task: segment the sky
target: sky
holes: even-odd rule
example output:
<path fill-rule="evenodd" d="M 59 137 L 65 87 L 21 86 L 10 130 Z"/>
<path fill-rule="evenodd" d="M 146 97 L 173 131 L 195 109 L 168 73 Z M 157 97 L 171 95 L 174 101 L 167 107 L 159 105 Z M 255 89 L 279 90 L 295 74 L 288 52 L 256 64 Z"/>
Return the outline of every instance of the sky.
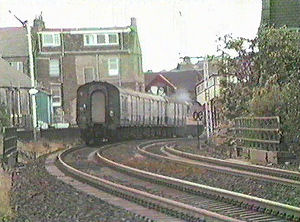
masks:
<path fill-rule="evenodd" d="M 261 0 L 0 0 L 0 27 L 11 27 L 20 26 L 20 23 L 7 11 L 10 10 L 22 20 L 27 20 L 32 24 L 33 19 L 42 12 L 46 27 L 51 28 L 107 27 L 130 25 L 130 18 L 134 16 L 137 20 L 138 33 L 143 55 L 143 67 L 144 71 L 151 70 L 155 71 L 170 70 L 176 67 L 180 57 L 187 56 L 197 56 L 216 55 L 217 37 L 227 34 L 232 34 L 239 37 L 254 38 L 256 34 L 260 22 L 261 12 Z"/>

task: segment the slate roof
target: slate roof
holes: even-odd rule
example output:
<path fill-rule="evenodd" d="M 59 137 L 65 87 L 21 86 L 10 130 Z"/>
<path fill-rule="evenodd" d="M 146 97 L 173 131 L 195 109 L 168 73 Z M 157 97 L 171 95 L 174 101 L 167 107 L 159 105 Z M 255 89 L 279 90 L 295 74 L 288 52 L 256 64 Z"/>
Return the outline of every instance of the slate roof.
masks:
<path fill-rule="evenodd" d="M 4 59 L 0 58 L 0 87 L 13 87 L 30 88 L 31 86 L 31 82 L 30 78 L 21 72 L 10 66 L 8 62 L 7 63 Z"/>
<path fill-rule="evenodd" d="M 200 72 L 201 71 L 193 70 L 186 70 L 184 71 L 176 71 L 149 73 L 145 73 L 145 85 L 148 85 L 157 75 L 161 75 L 165 77 L 167 79 L 179 89 L 184 89 L 188 91 L 194 91 L 195 87 L 199 80 Z"/>
<path fill-rule="evenodd" d="M 0 55 L 3 57 L 11 57 L 24 56 L 28 56 L 28 50 L 27 33 L 26 29 L 22 27 L 7 27 L 5 28 L 0 28 Z"/>

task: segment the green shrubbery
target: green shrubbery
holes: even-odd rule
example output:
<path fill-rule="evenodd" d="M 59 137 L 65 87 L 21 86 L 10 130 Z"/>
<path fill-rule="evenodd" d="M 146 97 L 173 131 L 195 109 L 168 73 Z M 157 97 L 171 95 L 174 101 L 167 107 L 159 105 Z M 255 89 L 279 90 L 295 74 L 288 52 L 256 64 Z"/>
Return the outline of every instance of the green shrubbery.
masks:
<path fill-rule="evenodd" d="M 260 29 L 258 36 L 252 40 L 241 38 L 234 38 L 228 35 L 219 39 L 222 44 L 220 48 L 221 56 L 222 60 L 219 60 L 219 70 L 222 77 L 221 85 L 222 87 L 220 97 L 218 100 L 218 108 L 224 121 L 231 120 L 238 116 L 280 116 L 284 135 L 285 142 L 290 143 L 298 142 L 300 129 L 300 33 L 284 28 L 277 29 L 264 27 Z"/>

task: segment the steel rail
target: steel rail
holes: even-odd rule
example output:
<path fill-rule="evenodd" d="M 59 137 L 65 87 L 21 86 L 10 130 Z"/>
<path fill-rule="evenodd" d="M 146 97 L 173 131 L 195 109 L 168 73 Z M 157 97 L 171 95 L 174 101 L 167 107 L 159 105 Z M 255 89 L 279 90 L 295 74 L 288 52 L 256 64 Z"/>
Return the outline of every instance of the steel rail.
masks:
<path fill-rule="evenodd" d="M 118 167 L 121 167 L 129 171 L 134 172 L 140 175 L 144 175 L 153 179 L 160 179 L 166 182 L 170 183 L 174 183 L 180 186 L 184 186 L 188 189 L 194 190 L 195 192 L 206 193 L 215 196 L 221 196 L 225 198 L 252 206 L 258 209 L 262 209 L 265 211 L 269 211 L 270 214 L 275 214 L 286 215 L 290 218 L 295 218 L 296 222 L 300 220 L 300 208 L 285 204 L 280 203 L 273 201 L 260 198 L 243 194 L 238 193 L 222 189 L 208 186 L 187 181 L 165 176 L 160 175 L 140 170 L 116 163 L 102 157 L 102 161 L 103 160 Z M 152 157 L 168 160 L 174 161 L 173 159 L 155 154 L 145 151 L 151 144 L 146 146 L 142 149 L 138 146 L 138 150 L 143 153 Z M 179 161 L 177 162 L 186 163 L 183 161 Z M 98 157 L 101 157 L 98 152 Z"/>
<path fill-rule="evenodd" d="M 219 166 L 214 163 L 196 162 L 197 161 L 191 162 L 187 162 L 187 160 L 181 159 L 174 157 L 169 157 L 156 154 L 147 151 L 143 149 L 138 149 L 138 151 L 142 154 L 146 155 L 153 158 L 162 159 L 179 163 L 192 165 L 210 170 L 218 172 L 221 172 L 226 173 L 232 175 L 248 176 L 254 178 L 261 179 L 277 183 L 296 186 L 300 187 L 300 181 L 297 181 L 284 178 L 279 178 L 274 176 L 268 175 L 262 175 L 258 173 L 237 169 L 232 169 L 231 167 L 227 166 Z"/>
<path fill-rule="evenodd" d="M 83 180 L 94 185 L 99 186 L 106 191 L 116 195 L 153 209 L 156 209 L 163 212 L 180 218 L 189 221 L 199 221 L 203 219 L 207 221 L 226 221 L 241 222 L 241 220 L 236 219 L 222 215 L 192 206 L 179 202 L 162 197 L 138 190 L 103 179 L 89 174 L 81 171 L 67 164 L 63 159 L 64 157 L 78 148 L 73 149 L 71 148 L 59 154 L 57 158 L 61 168 L 66 171 L 70 174 Z"/>
<path fill-rule="evenodd" d="M 292 178 L 295 180 L 292 180 L 286 181 L 288 184 L 298 186 L 300 185 L 300 173 L 295 171 L 285 170 L 281 169 L 262 166 L 254 165 L 248 165 L 240 163 L 231 162 L 227 160 L 223 160 L 211 157 L 208 157 L 190 153 L 177 150 L 171 147 L 166 146 L 164 149 L 168 152 L 175 155 L 182 157 L 188 158 L 193 160 L 205 162 L 223 166 L 228 167 L 233 167 L 239 169 L 261 173 L 278 177 L 283 177 L 288 179 Z"/>

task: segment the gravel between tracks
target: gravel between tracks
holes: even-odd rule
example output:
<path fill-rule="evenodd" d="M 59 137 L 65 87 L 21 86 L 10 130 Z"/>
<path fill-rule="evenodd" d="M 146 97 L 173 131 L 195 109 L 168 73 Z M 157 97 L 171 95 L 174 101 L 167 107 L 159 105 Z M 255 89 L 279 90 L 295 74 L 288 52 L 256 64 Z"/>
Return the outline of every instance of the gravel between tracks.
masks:
<path fill-rule="evenodd" d="M 126 165 L 144 170 L 169 176 L 194 182 L 210 186 L 217 187 L 224 189 L 246 194 L 279 202 L 295 206 L 300 206 L 300 189 L 295 187 L 271 183 L 243 176 L 238 176 L 230 175 L 188 166 L 185 166 L 181 164 L 168 162 L 163 160 L 156 160 L 145 157 L 137 153 L 133 146 L 132 147 L 127 144 L 123 144 L 108 150 L 104 151 L 104 156 L 108 157 L 108 158 Z"/>
<path fill-rule="evenodd" d="M 137 218 L 132 214 L 120 208 L 111 205 L 97 198 L 78 191 L 72 187 L 58 180 L 53 176 L 48 174 L 44 167 L 45 158 L 43 157 L 28 165 L 20 171 L 20 174 L 15 182 L 11 192 L 12 194 L 12 205 L 16 207 L 16 215 L 15 222 L 74 222 L 78 221 L 83 222 L 89 222 L 93 221 L 102 222 L 135 222 L 144 221 L 144 220 Z"/>

